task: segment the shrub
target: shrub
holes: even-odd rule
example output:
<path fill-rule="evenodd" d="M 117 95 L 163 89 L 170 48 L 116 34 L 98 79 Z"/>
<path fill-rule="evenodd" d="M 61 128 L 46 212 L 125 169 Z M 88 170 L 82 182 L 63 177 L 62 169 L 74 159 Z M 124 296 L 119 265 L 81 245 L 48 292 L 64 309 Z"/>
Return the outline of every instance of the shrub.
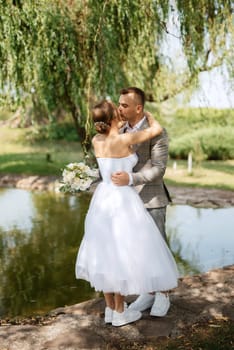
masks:
<path fill-rule="evenodd" d="M 60 140 L 64 139 L 68 141 L 76 141 L 78 140 L 78 136 L 74 126 L 74 124 L 69 123 L 65 122 L 67 123 L 52 123 L 48 125 L 48 138 L 54 140 Z"/>
<path fill-rule="evenodd" d="M 188 154 L 191 150 L 196 158 L 196 150 L 198 149 L 197 145 L 199 144 L 205 159 L 206 158 L 209 160 L 219 160 L 234 159 L 234 129 L 227 126 L 225 127 L 216 127 L 212 126 L 212 127 L 200 129 L 174 139 L 170 141 L 169 153 L 172 158 L 183 159 L 187 159 Z"/>
<path fill-rule="evenodd" d="M 27 134 L 27 140 L 35 141 L 56 140 L 77 141 L 79 141 L 77 133 L 73 124 L 67 122 L 59 123 L 51 122 L 53 123 L 41 125 L 36 125 L 32 128 L 31 128 Z"/>

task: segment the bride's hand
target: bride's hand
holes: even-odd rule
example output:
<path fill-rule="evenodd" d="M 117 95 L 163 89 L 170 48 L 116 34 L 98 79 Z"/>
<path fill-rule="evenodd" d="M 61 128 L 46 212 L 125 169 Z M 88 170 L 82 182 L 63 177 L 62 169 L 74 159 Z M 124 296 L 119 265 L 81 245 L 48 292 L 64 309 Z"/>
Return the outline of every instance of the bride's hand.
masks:
<path fill-rule="evenodd" d="M 153 118 L 154 119 L 153 115 L 148 111 L 144 111 L 144 115 L 145 115 L 147 119 L 149 119 Z"/>
<path fill-rule="evenodd" d="M 129 184 L 129 175 L 128 173 L 123 171 L 119 171 L 119 172 L 112 173 L 111 178 L 112 181 L 115 185 L 120 186 L 125 186 Z"/>
<path fill-rule="evenodd" d="M 161 126 L 151 113 L 147 111 L 144 111 L 144 115 L 145 115 L 148 121 L 150 127 L 154 127 L 158 128 L 159 132 L 160 130 L 159 135 L 162 131 L 163 130 Z"/>
<path fill-rule="evenodd" d="M 118 124 L 118 129 L 119 129 L 123 128 L 126 123 L 126 121 L 119 121 Z"/>
<path fill-rule="evenodd" d="M 152 114 L 148 111 L 144 111 L 144 114 L 146 117 L 150 126 L 154 124 L 156 121 Z"/>

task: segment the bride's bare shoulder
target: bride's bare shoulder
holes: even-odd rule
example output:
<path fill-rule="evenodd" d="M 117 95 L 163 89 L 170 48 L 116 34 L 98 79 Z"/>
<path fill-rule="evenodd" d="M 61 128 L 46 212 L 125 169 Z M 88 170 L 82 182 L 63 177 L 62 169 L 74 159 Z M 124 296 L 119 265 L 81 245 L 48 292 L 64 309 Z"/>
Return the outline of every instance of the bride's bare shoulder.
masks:
<path fill-rule="evenodd" d="M 104 135 L 100 134 L 96 134 L 92 139 L 92 144 L 94 144 L 100 141 L 103 141 L 105 139 Z"/>

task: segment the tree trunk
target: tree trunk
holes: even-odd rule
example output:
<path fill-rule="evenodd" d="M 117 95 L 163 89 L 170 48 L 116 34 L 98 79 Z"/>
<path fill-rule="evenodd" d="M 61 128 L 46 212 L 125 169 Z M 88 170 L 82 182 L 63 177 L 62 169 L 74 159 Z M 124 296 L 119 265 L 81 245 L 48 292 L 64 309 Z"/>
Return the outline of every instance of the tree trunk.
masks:
<path fill-rule="evenodd" d="M 71 106 L 71 111 L 73 119 L 75 126 L 76 131 L 81 142 L 84 154 L 87 155 L 89 151 L 91 148 L 91 140 L 90 135 L 87 135 L 86 132 L 85 127 L 81 126 L 79 122 L 80 116 L 79 112 L 77 107 L 72 103 Z"/>

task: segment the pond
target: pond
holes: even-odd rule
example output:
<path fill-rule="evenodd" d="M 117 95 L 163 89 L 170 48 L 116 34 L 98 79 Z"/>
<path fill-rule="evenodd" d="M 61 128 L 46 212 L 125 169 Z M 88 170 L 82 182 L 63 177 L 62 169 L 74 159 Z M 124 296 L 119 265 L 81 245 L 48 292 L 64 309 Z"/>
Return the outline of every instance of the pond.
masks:
<path fill-rule="evenodd" d="M 47 192 L 33 192 L 16 189 L 0 189 L 0 318 L 7 317 L 43 314 L 57 307 L 74 304 L 98 296 L 86 281 L 74 279 L 74 266 L 78 247 L 82 238 L 84 217 L 90 201 L 90 195 L 82 193 L 76 196 L 71 196 Z M 168 207 L 167 224 L 167 232 L 170 246 L 175 256 L 181 276 L 202 272 L 234 263 L 234 237 L 233 233 L 234 221 L 234 208 L 216 209 L 194 208 L 190 206 L 173 205 Z"/>

